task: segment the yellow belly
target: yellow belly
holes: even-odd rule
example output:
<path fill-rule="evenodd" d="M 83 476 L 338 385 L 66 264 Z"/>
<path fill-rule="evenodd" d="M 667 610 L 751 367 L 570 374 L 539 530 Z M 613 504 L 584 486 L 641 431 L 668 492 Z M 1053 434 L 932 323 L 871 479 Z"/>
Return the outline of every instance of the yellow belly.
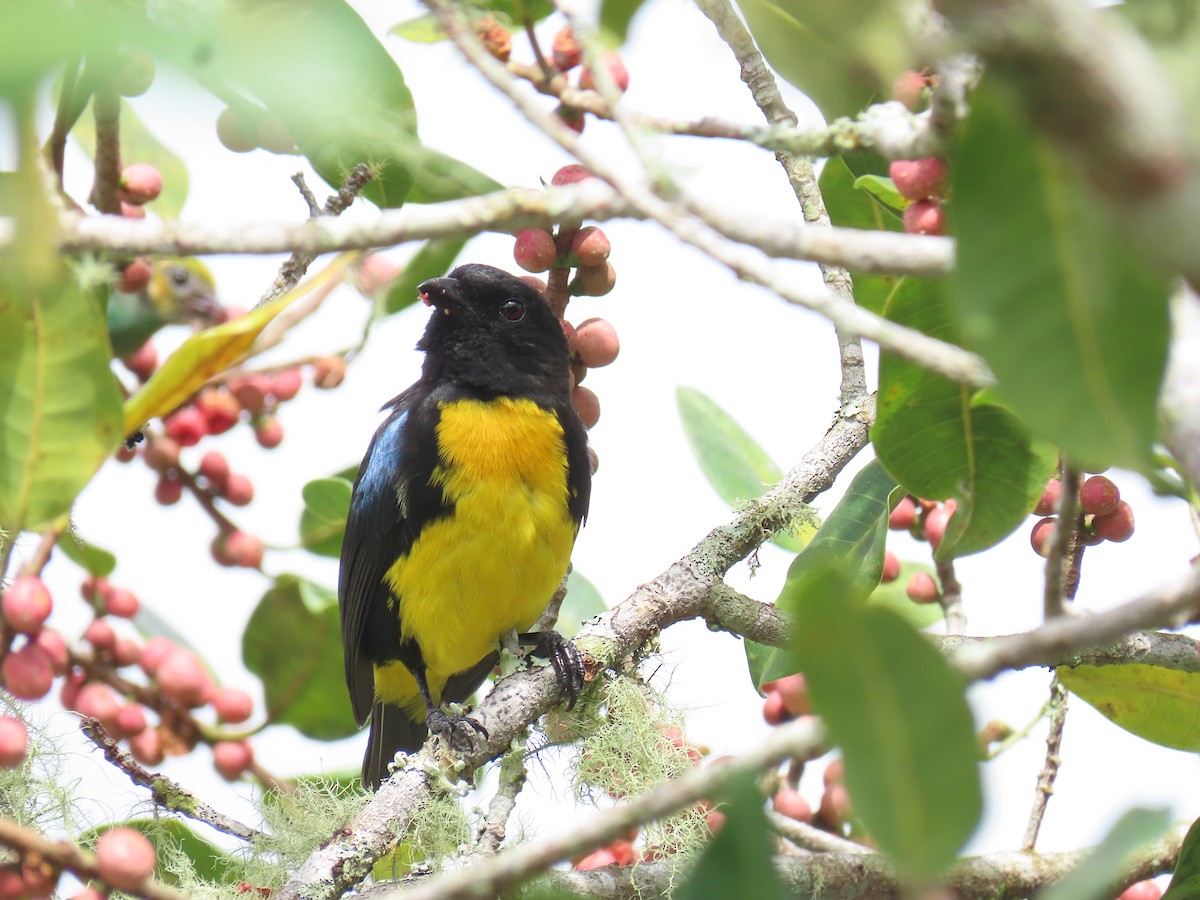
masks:
<path fill-rule="evenodd" d="M 568 504 L 567 465 L 561 427 L 556 417 L 530 401 L 501 398 L 491 403 L 459 401 L 443 405 L 437 433 L 442 462 L 434 477 L 455 507 L 452 515 L 425 525 L 409 552 L 391 567 L 385 579 L 398 602 L 402 639 L 415 639 L 421 649 L 436 702 L 447 677 L 467 669 L 483 658 L 508 629 L 529 630 L 566 572 L 575 535 Z M 376 670 L 376 691 L 382 701 L 417 708 L 415 683 L 402 664 L 394 663 Z"/>

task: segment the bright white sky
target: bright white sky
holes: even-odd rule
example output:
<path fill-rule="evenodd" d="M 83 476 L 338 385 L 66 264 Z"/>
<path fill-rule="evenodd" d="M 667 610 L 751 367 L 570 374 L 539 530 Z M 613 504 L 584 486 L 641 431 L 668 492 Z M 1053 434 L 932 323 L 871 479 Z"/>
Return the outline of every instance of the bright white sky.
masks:
<path fill-rule="evenodd" d="M 589 521 L 576 547 L 574 562 L 612 604 L 667 567 L 729 513 L 703 479 L 685 444 L 673 397 L 678 384 L 699 388 L 730 410 L 785 468 L 794 464 L 828 426 L 837 404 L 837 346 L 827 323 L 735 278 L 699 253 L 680 247 L 652 224 L 613 222 L 606 225 L 619 282 L 611 296 L 573 302 L 568 319 L 601 315 L 616 324 L 624 347 L 616 364 L 587 376 L 604 409 L 591 437 L 601 459 Z M 152 502 L 153 479 L 145 467 L 110 464 L 77 504 L 77 522 L 83 536 L 119 553 L 116 581 L 193 638 L 225 683 L 253 689 L 256 680 L 240 667 L 240 632 L 267 582 L 255 573 L 217 569 L 208 560 L 212 526 L 194 507 L 165 510 Z M 375 410 L 415 379 L 421 358 L 413 349 L 427 312 L 419 305 L 381 325 L 338 392 L 306 391 L 282 412 L 286 441 L 274 452 L 259 450 L 245 427 L 201 446 L 226 449 L 234 467 L 255 479 L 256 501 L 231 517 L 275 545 L 295 543 L 302 483 L 357 462 L 379 420 Z M 1132 804 L 1169 805 L 1181 819 L 1200 815 L 1200 791 L 1194 756 L 1149 745 L 1113 726 L 1075 699 L 1066 726 L 1061 771 L 1038 846 L 1061 850 L 1097 841 L 1120 812 Z M 414 45 L 386 37 L 415 95 L 422 139 L 511 185 L 536 186 L 568 160 L 558 147 L 526 128 L 505 99 L 493 94 L 447 45 Z M 150 127 L 187 159 L 193 183 L 184 219 L 212 224 L 300 220 L 307 212 L 288 177 L 306 165 L 261 151 L 237 157 L 218 145 L 213 126 L 220 103 L 162 72 L 151 92 L 134 103 Z M 713 115 L 754 124 L 761 120 L 731 56 L 702 15 L 687 0 L 654 0 L 637 19 L 624 57 L 631 76 L 629 107 L 684 119 Z M 687 712 L 687 735 L 722 755 L 755 746 L 765 729 L 738 642 L 693 623 L 672 629 L 663 641 L 662 670 L 672 702 Z M 1088 550 L 1079 605 L 1101 609 L 1184 571 L 1197 546 L 1182 504 L 1154 499 L 1137 476 L 1118 472 L 1115 479 L 1139 518 L 1133 540 Z M 706 205 L 798 218 L 800 211 L 772 154 L 730 142 L 677 138 L 660 142 L 661 156 Z M 1033 627 L 1039 618 L 1041 565 L 1023 529 L 997 550 L 959 562 L 971 634 L 1005 633 Z M 1045 726 L 984 769 L 988 811 L 969 849 L 985 851 L 1019 847 L 1043 754 Z M 279 728 L 255 741 L 259 760 L 282 775 L 358 768 L 365 736 L 331 744 L 311 743 Z M 271 357 L 280 361 L 345 347 L 358 335 L 368 304 L 347 287 Z M 1049 673 L 1034 670 L 971 689 L 979 726 L 998 717 L 1019 728 L 1035 715 L 1046 697 Z M 73 762 L 101 818 L 144 803 L 144 793 L 112 777 L 99 754 L 84 748 Z M 280 258 L 212 259 L 225 302 L 249 307 L 271 281 Z M 247 785 L 230 788 L 207 767 L 188 762 L 163 769 L 223 811 L 253 821 Z M 522 800 L 521 819 L 533 835 L 552 821 L 561 830 L 567 791 L 539 774 Z M 762 600 L 775 597 L 790 560 L 769 546 L 754 580 L 741 565 L 729 577 L 734 586 Z M 297 552 L 269 553 L 264 569 L 271 573 L 299 572 L 336 585 L 336 563 Z M 74 566 L 57 562 L 50 571 L 60 625 L 81 617 Z M 484 236 L 471 243 L 463 259 L 514 268 L 509 237 Z M 418 12 L 415 3 L 357 3 L 378 33 Z M 628 157 L 615 126 L 589 122 L 584 138 L 614 160 Z M 86 166 L 71 157 L 69 187 L 78 199 L 87 195 Z M 905 558 L 927 559 L 928 547 L 894 535 L 892 548 Z M 802 786 L 814 807 L 820 798 L 819 772 L 812 772 Z M 791 92 L 801 118 L 819 122 L 810 103 Z M 815 267 L 791 264 L 796 279 L 817 278 Z M 830 510 L 852 474 L 818 504 Z M 73 722 L 59 713 L 52 726 L 70 732 Z M 309 182 L 320 198 L 328 192 L 310 172 Z M 561 763 L 548 756 L 544 772 L 554 775 Z M 518 36 L 514 52 L 528 55 Z M 542 28 L 547 41 L 558 23 Z"/>

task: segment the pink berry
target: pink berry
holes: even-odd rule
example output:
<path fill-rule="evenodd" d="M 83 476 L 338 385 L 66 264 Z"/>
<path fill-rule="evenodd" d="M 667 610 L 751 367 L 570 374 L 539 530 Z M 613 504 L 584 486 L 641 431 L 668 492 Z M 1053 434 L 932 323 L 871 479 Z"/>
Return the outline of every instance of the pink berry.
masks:
<path fill-rule="evenodd" d="M 903 222 L 905 231 L 910 234 L 927 235 L 940 235 L 944 233 L 944 214 L 939 202 L 935 200 L 925 199 L 915 201 L 906 208 L 903 213 Z"/>
<path fill-rule="evenodd" d="M 156 766 L 162 763 L 165 758 L 165 754 L 161 735 L 157 729 L 147 729 L 132 737 L 129 743 L 130 751 L 136 760 L 146 766 Z"/>
<path fill-rule="evenodd" d="M 20 576 L 13 581 L 0 599 L 0 606 L 5 622 L 15 631 L 31 635 L 39 632 L 52 611 L 53 603 L 47 587 L 39 576 Z"/>
<path fill-rule="evenodd" d="M 221 493 L 230 503 L 236 506 L 245 506 L 252 502 L 254 495 L 254 486 L 247 476 L 235 473 L 229 475 Z"/>
<path fill-rule="evenodd" d="M 1129 539 L 1134 531 L 1134 516 L 1130 506 L 1125 500 L 1119 500 L 1115 510 L 1106 515 L 1094 517 L 1092 525 L 1097 534 L 1103 539 L 1115 542 L 1122 542 Z"/>
<path fill-rule="evenodd" d="M 5 715 L 0 717 L 0 768 L 10 769 L 20 765 L 24 760 L 28 752 L 28 745 L 29 741 L 26 726 L 21 720 L 12 716 Z"/>
<path fill-rule="evenodd" d="M 113 79 L 113 85 L 123 97 L 137 97 L 145 93 L 151 85 L 156 73 L 155 60 L 147 54 L 135 51 L 125 50 L 119 54 L 119 65 Z"/>
<path fill-rule="evenodd" d="M 221 434 L 231 429 L 239 420 L 241 407 L 237 400 L 229 391 L 221 389 L 206 389 L 199 394 L 195 401 L 195 407 L 203 417 L 207 433 L 214 435 Z"/>
<path fill-rule="evenodd" d="M 156 348 L 151 341 L 147 341 L 139 348 L 129 355 L 123 358 L 122 362 L 130 371 L 142 381 L 148 381 L 158 367 L 158 356 Z"/>
<path fill-rule="evenodd" d="M 146 217 L 146 212 L 143 207 L 125 202 L 120 202 L 120 215 L 124 218 L 135 220 L 144 220 Z"/>
<path fill-rule="evenodd" d="M 802 673 L 797 673 L 777 680 L 774 684 L 776 693 L 782 698 L 785 708 L 791 717 L 796 717 L 809 714 L 812 710 L 808 695 L 806 680 Z"/>
<path fill-rule="evenodd" d="M 1119 489 L 1111 480 L 1102 475 L 1095 475 L 1088 478 L 1081 487 L 1080 494 L 1080 504 L 1084 513 L 1099 516 L 1105 516 L 1116 510 L 1120 500 Z"/>
<path fill-rule="evenodd" d="M 590 429 L 596 425 L 600 416 L 600 405 L 597 395 L 587 387 L 578 386 L 571 392 L 571 402 L 583 422 L 585 428 Z"/>
<path fill-rule="evenodd" d="M 553 267 L 557 261 L 557 254 L 554 238 L 542 228 L 527 228 L 517 234 L 514 247 L 514 259 L 520 267 L 530 272 L 537 273 L 545 271 Z"/>
<path fill-rule="evenodd" d="M 223 550 L 223 555 L 230 560 L 231 565 L 248 568 L 258 568 L 262 563 L 264 552 L 263 542 L 255 536 L 242 531 L 234 531 L 225 538 Z"/>
<path fill-rule="evenodd" d="M 117 281 L 117 290 L 126 293 L 139 293 L 147 287 L 153 274 L 149 261 L 144 258 L 137 258 L 123 268 Z"/>
<path fill-rule="evenodd" d="M 566 126 L 577 133 L 582 133 L 586 124 L 586 118 L 583 111 L 561 103 L 554 111 L 559 120 Z"/>
<path fill-rule="evenodd" d="M 619 54 L 614 51 L 607 51 L 601 56 L 601 61 L 618 91 L 622 93 L 627 90 L 629 83 L 629 77 L 628 72 Z M 595 89 L 594 75 L 589 68 L 584 68 L 581 72 L 579 82 L 580 89 L 585 90 Z"/>
<path fill-rule="evenodd" d="M 897 160 L 890 163 L 889 174 L 897 190 L 903 196 L 913 201 L 941 197 L 947 173 L 946 163 L 938 157 L 926 157 L 914 160 Z"/>
<path fill-rule="evenodd" d="M 176 644 L 168 638 L 161 636 L 157 636 L 149 639 L 142 648 L 139 661 L 139 665 L 146 674 L 152 676 L 156 674 L 163 661 L 177 649 Z"/>
<path fill-rule="evenodd" d="M 230 391 L 243 409 L 255 417 L 264 411 L 266 404 L 266 395 L 271 392 L 272 382 L 271 377 L 257 374 L 230 380 L 228 386 Z"/>
<path fill-rule="evenodd" d="M 910 496 L 905 496 L 890 513 L 889 518 L 888 528 L 892 530 L 907 530 L 911 528 L 916 518 L 916 505 Z"/>
<path fill-rule="evenodd" d="M 157 503 L 165 506 L 169 506 L 179 502 L 182 497 L 184 486 L 175 473 L 164 473 L 156 483 L 154 495 Z"/>
<path fill-rule="evenodd" d="M 73 709 L 77 702 L 78 695 L 86 679 L 86 673 L 81 670 L 75 670 L 68 672 L 63 682 L 60 692 L 60 701 L 62 706 L 67 709 Z"/>
<path fill-rule="evenodd" d="M 180 463 L 180 445 L 174 440 L 168 437 L 151 437 L 147 442 L 143 454 L 143 459 L 148 466 L 157 471 L 164 472 L 178 467 Z"/>
<path fill-rule="evenodd" d="M 576 164 L 569 164 L 559 169 L 552 177 L 551 182 L 552 186 L 560 186 L 578 183 L 592 178 L 596 177 L 592 172 L 582 165 Z"/>
<path fill-rule="evenodd" d="M 214 767 L 221 776 L 227 780 L 232 781 L 242 776 L 253 762 L 253 750 L 247 741 L 233 742 L 228 740 L 214 744 L 213 749 Z"/>
<path fill-rule="evenodd" d="M 87 682 L 80 688 L 74 706 L 75 710 L 84 716 L 96 718 L 107 727 L 114 723 L 121 706 L 121 702 L 112 688 L 105 684 L 97 682 Z"/>
<path fill-rule="evenodd" d="M 956 505 L 955 500 L 948 500 L 943 504 L 936 507 L 928 512 L 924 520 L 923 531 L 924 536 L 935 549 L 939 547 L 945 533 L 948 523 L 954 512 Z"/>
<path fill-rule="evenodd" d="M 139 662 L 141 655 L 141 647 L 136 640 L 128 638 L 118 638 L 112 650 L 113 660 L 118 668 L 134 665 Z"/>
<path fill-rule="evenodd" d="M 616 271 L 610 262 L 605 261 L 601 264 L 594 266 L 581 266 L 577 268 L 575 277 L 569 286 L 571 294 L 579 296 L 603 296 L 611 292 L 615 286 L 616 278 Z"/>
<path fill-rule="evenodd" d="M 23 900 L 26 888 L 20 865 L 5 865 L 0 868 L 0 900 Z"/>
<path fill-rule="evenodd" d="M 263 418 L 255 427 L 255 437 L 258 444 L 264 448 L 271 449 L 279 446 L 283 439 L 284 435 L 283 427 L 276 417 Z"/>
<path fill-rule="evenodd" d="M 1061 494 L 1061 483 L 1058 479 L 1052 478 L 1047 483 L 1045 489 L 1034 510 L 1034 514 L 1041 516 L 1053 515 L 1058 510 Z"/>
<path fill-rule="evenodd" d="M 121 174 L 119 185 L 119 196 L 122 201 L 136 205 L 142 205 L 156 199 L 161 193 L 163 185 L 162 176 L 156 167 L 147 163 L 135 163 L 124 168 Z"/>
<path fill-rule="evenodd" d="M 205 417 L 200 411 L 193 406 L 187 406 L 178 410 L 167 418 L 164 423 L 167 434 L 182 447 L 189 447 L 198 444 L 201 439 L 209 433 Z"/>
<path fill-rule="evenodd" d="M 149 841 L 140 833 L 130 828 L 116 828 L 102 834 L 96 846 L 96 857 L 98 874 L 107 883 L 118 890 L 131 891 L 139 887 L 153 872 L 156 861 L 156 853 Z"/>
<path fill-rule="evenodd" d="M 33 641 L 50 659 L 55 675 L 63 675 L 67 670 L 69 659 L 69 653 L 64 639 L 59 632 L 49 628 L 43 628 L 36 636 Z"/>
<path fill-rule="evenodd" d="M 343 357 L 337 355 L 317 357 L 313 361 L 313 385 L 320 389 L 333 389 L 340 385 L 345 378 L 346 368 L 346 363 Z"/>
<path fill-rule="evenodd" d="M 770 725 L 782 724 L 790 719 L 784 704 L 783 697 L 776 692 L 768 691 L 763 706 L 763 718 Z"/>
<path fill-rule="evenodd" d="M 907 596 L 917 603 L 932 603 L 938 600 L 939 592 L 936 582 L 928 573 L 918 572 L 912 575 L 906 587 Z"/>
<path fill-rule="evenodd" d="M 117 731 L 127 737 L 135 736 L 146 730 L 148 724 L 144 708 L 140 704 L 130 703 L 119 708 L 115 713 L 114 722 Z"/>
<path fill-rule="evenodd" d="M 102 618 L 91 621 L 84 634 L 84 639 L 99 651 L 111 651 L 115 645 L 116 635 L 114 628 L 109 622 Z"/>
<path fill-rule="evenodd" d="M 1159 900 L 1163 893 L 1156 883 L 1150 880 L 1145 880 L 1132 885 L 1121 894 L 1118 900 Z"/>
<path fill-rule="evenodd" d="M 230 474 L 230 466 L 225 456 L 218 451 L 209 451 L 202 457 L 198 471 L 198 474 L 208 482 L 209 486 L 219 492 L 223 491 Z"/>
<path fill-rule="evenodd" d="M 157 670 L 156 677 L 164 695 L 186 706 L 197 707 L 205 704 L 212 688 L 211 679 L 196 655 L 181 648 L 177 648 L 162 661 Z"/>
<path fill-rule="evenodd" d="M 116 589 L 107 597 L 105 602 L 107 613 L 118 618 L 131 618 L 136 615 L 140 607 L 140 602 L 138 598 L 133 592 L 123 589 Z"/>
<path fill-rule="evenodd" d="M 602 847 L 590 853 L 574 864 L 573 868 L 578 871 L 586 871 L 616 864 L 617 860 L 613 852 L 607 848 Z"/>
<path fill-rule="evenodd" d="M 913 71 L 906 71 L 897 77 L 893 85 L 892 94 L 893 99 L 900 102 L 911 111 L 917 111 L 923 104 L 925 92 L 929 85 L 926 76 L 919 72 Z"/>
<path fill-rule="evenodd" d="M 777 792 L 772 799 L 772 804 L 776 812 L 789 818 L 803 822 L 811 822 L 813 817 L 813 810 L 805 798 L 796 789 L 784 788 Z"/>
<path fill-rule="evenodd" d="M 844 784 L 836 782 L 827 787 L 822 796 L 819 808 L 819 816 L 824 823 L 835 830 L 840 832 L 842 824 L 848 819 L 851 809 L 849 793 Z"/>
<path fill-rule="evenodd" d="M 881 583 L 889 583 L 895 580 L 899 577 L 901 569 L 901 561 L 888 549 L 885 554 L 881 578 Z"/>
<path fill-rule="evenodd" d="M 1030 538 L 1033 551 L 1043 558 L 1048 558 L 1056 538 L 1058 520 L 1053 517 L 1040 519 L 1033 527 Z"/>
<path fill-rule="evenodd" d="M 220 687 L 213 691 L 209 701 L 221 722 L 232 724 L 241 724 L 249 719 L 253 710 L 253 701 L 249 694 L 239 689 L 228 687 Z"/>
<path fill-rule="evenodd" d="M 373 253 L 361 259 L 353 274 L 353 282 L 356 289 L 369 299 L 385 288 L 403 271 L 403 267 L 398 265 L 383 255 L 377 253 Z"/>
<path fill-rule="evenodd" d="M 591 368 L 609 365 L 617 358 L 619 351 L 619 340 L 615 329 L 611 323 L 601 318 L 590 318 L 576 326 L 574 346 L 581 362 L 586 366 Z"/>
<path fill-rule="evenodd" d="M 561 71 L 566 72 L 578 65 L 582 59 L 582 52 L 570 26 L 565 26 L 558 31 L 553 39 L 552 48 L 552 56 L 555 66 Z"/>
<path fill-rule="evenodd" d="M 611 245 L 606 235 L 600 228 L 593 226 L 588 226 L 578 231 L 572 241 L 571 250 L 577 258 L 579 265 L 586 266 L 599 266 L 607 260 L 611 252 Z"/>
<path fill-rule="evenodd" d="M 299 369 L 289 368 L 276 373 L 271 380 L 270 392 L 278 402 L 285 402 L 295 398 L 302 386 L 302 375 Z"/>

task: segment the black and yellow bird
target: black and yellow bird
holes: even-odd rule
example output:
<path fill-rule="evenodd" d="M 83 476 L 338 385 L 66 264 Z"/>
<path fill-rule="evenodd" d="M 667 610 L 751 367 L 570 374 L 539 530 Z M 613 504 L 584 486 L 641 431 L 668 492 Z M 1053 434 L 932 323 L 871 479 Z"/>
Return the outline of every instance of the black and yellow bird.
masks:
<path fill-rule="evenodd" d="M 392 411 L 374 436 L 356 477 L 341 555 L 339 598 L 346 676 L 355 717 L 361 725 L 370 717 L 371 731 L 362 771 L 364 786 L 377 788 L 397 750 L 415 751 L 431 729 L 462 749 L 485 729 L 471 717 L 443 712 L 441 704 L 469 699 L 496 662 L 496 643 L 510 631 L 527 632 L 543 611 L 567 570 L 574 541 L 589 507 L 590 471 L 585 430 L 570 401 L 568 346 L 560 322 L 541 295 L 518 278 L 486 265 L 465 265 L 419 286 L 421 298 L 435 309 L 417 349 L 426 353 L 420 379 L 387 405 Z M 520 635 L 521 642 L 550 660 L 571 704 L 582 687 L 582 669 L 576 648 L 552 630 Z"/>

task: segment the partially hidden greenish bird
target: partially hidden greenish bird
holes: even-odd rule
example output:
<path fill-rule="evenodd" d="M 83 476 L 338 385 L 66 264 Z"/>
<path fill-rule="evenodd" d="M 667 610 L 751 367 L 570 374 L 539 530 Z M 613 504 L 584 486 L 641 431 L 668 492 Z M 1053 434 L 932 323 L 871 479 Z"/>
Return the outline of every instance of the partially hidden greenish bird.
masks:
<path fill-rule="evenodd" d="M 472 263 L 419 285 L 419 295 L 434 310 L 417 348 L 425 354 L 420 379 L 384 407 L 391 411 L 373 437 L 355 480 L 341 555 L 339 600 L 346 678 L 355 718 L 361 726 L 370 719 L 370 735 L 362 769 L 364 787 L 378 788 L 397 752 L 418 750 L 431 729 L 456 749 L 468 749 L 487 730 L 475 717 L 444 711 L 444 703 L 468 701 L 496 663 L 498 643 L 510 632 L 552 663 L 560 689 L 572 706 L 583 688 L 583 663 L 573 644 L 552 630 L 529 632 L 565 576 L 576 536 L 588 512 L 591 478 L 585 429 L 570 401 L 569 353 L 561 322 L 537 290 L 500 269 Z"/>
<path fill-rule="evenodd" d="M 215 280 L 210 270 L 198 258 L 156 258 L 151 264 L 151 277 L 145 289 L 136 293 L 124 292 L 114 289 L 110 292 L 106 312 L 107 325 L 114 357 L 122 358 L 134 352 L 166 325 L 196 323 L 211 325 L 222 321 L 224 311 L 216 298 Z"/>

